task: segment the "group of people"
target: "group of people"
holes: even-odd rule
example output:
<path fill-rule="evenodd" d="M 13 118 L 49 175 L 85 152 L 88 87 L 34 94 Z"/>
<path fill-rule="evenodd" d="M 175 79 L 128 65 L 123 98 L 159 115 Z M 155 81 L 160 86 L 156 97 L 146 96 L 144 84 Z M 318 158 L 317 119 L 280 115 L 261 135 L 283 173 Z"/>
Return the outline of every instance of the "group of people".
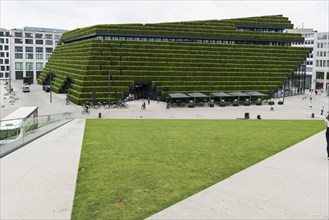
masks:
<path fill-rule="evenodd" d="M 144 100 L 141 107 L 142 110 L 146 110 L 146 104 Z M 148 105 L 150 105 L 150 98 L 148 98 Z"/>

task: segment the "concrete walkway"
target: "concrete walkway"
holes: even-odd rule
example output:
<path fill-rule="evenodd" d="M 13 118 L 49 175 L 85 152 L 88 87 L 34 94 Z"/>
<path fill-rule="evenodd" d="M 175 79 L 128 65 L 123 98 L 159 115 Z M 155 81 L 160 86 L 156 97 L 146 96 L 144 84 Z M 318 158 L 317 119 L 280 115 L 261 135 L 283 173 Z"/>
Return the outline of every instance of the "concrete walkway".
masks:
<path fill-rule="evenodd" d="M 59 128 L 4 157 L 0 159 L 0 219 L 70 219 L 74 195 L 84 129 L 85 123 L 85 119 L 76 119 Z"/>

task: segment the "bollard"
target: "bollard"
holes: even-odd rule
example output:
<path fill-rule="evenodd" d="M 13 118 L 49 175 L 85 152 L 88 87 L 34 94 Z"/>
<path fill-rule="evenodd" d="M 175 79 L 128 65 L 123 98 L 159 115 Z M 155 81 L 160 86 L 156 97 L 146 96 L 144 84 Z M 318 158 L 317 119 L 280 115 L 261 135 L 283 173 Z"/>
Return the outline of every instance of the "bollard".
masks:
<path fill-rule="evenodd" d="M 245 113 L 245 119 L 249 119 L 249 113 Z"/>
<path fill-rule="evenodd" d="M 101 112 L 99 112 L 98 117 L 101 118 Z"/>

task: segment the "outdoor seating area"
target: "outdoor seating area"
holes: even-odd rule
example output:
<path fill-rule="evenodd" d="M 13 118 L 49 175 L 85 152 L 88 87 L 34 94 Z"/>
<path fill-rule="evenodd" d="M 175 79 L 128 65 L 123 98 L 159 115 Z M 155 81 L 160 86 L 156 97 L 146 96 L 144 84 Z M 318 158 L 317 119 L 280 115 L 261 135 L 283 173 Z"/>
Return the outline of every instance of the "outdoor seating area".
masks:
<path fill-rule="evenodd" d="M 257 92 L 231 92 L 233 93 L 218 92 L 212 93 L 208 95 L 198 92 L 190 93 L 186 94 L 182 93 L 172 93 L 168 94 L 167 102 L 170 107 L 187 107 L 191 108 L 196 107 L 213 107 L 216 105 L 220 107 L 231 106 L 238 106 L 242 105 L 246 106 L 253 105 L 262 105 L 264 101 L 267 104 L 267 100 L 263 98 L 267 96 L 263 93 Z"/>

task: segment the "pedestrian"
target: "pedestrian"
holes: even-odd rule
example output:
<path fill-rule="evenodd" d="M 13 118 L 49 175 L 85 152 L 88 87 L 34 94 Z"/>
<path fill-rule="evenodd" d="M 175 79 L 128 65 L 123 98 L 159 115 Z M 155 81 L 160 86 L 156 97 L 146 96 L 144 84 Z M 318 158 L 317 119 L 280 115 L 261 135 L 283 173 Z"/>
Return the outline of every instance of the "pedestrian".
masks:
<path fill-rule="evenodd" d="M 150 105 L 150 98 L 148 96 L 148 105 Z"/>
<path fill-rule="evenodd" d="M 327 149 L 327 157 L 329 161 L 329 115 L 327 115 L 327 117 L 325 119 L 326 135 Z"/>
<path fill-rule="evenodd" d="M 270 111 L 274 111 L 274 108 L 273 104 L 271 104 Z"/>
<path fill-rule="evenodd" d="M 310 101 L 309 106 L 311 109 L 312 107 L 312 101 Z"/>
<path fill-rule="evenodd" d="M 142 104 L 141 108 L 142 110 L 146 110 L 146 107 L 145 100 Z"/>
<path fill-rule="evenodd" d="M 322 106 L 321 113 L 319 114 L 323 115 L 324 110 L 324 106 Z"/>

